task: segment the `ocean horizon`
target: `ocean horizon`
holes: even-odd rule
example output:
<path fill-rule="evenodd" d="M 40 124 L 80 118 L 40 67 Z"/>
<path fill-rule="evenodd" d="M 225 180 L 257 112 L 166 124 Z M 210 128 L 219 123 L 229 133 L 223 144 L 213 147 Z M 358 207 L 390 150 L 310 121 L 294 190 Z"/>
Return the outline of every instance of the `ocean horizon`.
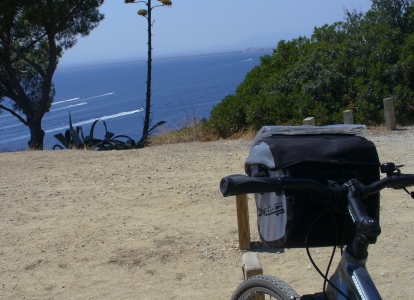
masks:
<path fill-rule="evenodd" d="M 146 94 L 147 61 L 129 61 L 115 62 L 107 61 L 78 65 L 65 65 L 57 69 L 53 81 L 56 91 L 50 112 L 46 113 L 43 119 L 42 126 L 46 134 L 44 142 L 45 149 L 52 149 L 53 145 L 60 144 L 54 135 L 58 133 L 64 133 L 69 127 L 69 111 L 74 126 L 81 126 L 85 135 L 89 135 L 90 127 L 95 120 L 105 120 L 108 130 L 117 135 L 126 135 L 136 140 L 140 138 L 142 131 Z M 228 95 L 234 93 L 237 87 L 253 67 L 260 64 L 260 57 L 272 51 L 250 53 L 234 53 L 167 58 L 154 60 L 152 66 L 152 93 L 151 100 L 152 124 L 162 121 L 167 121 L 160 129 L 180 129 L 185 123 L 195 119 L 209 118 L 211 109 Z M 29 129 L 7 111 L 0 113 L 0 152 L 28 149 L 27 142 L 30 138 Z M 94 137 L 102 138 L 104 133 L 103 123 L 98 122 Z M 11 107 L 11 100 L 2 102 L 6 106 Z"/>

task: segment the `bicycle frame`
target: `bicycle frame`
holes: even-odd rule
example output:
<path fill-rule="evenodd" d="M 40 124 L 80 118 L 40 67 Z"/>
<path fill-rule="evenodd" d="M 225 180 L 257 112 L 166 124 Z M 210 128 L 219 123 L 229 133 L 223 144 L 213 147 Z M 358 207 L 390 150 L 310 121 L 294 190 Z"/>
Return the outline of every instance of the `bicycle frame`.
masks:
<path fill-rule="evenodd" d="M 357 259 L 351 256 L 346 249 L 345 249 L 336 270 L 330 280 L 343 293 L 350 299 L 375 300 L 382 299 L 374 284 L 366 268 L 366 263 L 367 259 Z M 341 294 L 330 285 L 328 285 L 326 292 L 328 299 L 345 299 Z"/>
<path fill-rule="evenodd" d="M 362 203 L 360 195 L 361 186 L 357 180 L 351 180 L 343 185 L 348 187 L 347 195 L 350 214 L 357 226 L 353 243 L 347 246 L 335 271 L 331 277 L 326 292 L 327 299 L 342 299 L 375 300 L 382 299 L 366 268 L 366 263 L 368 255 L 368 245 L 376 242 L 377 237 L 380 235 L 381 229 L 377 221 L 369 217 Z M 312 299 L 325 299 L 325 295 L 321 293 L 322 298 L 316 297 Z"/>
<path fill-rule="evenodd" d="M 398 168 L 392 163 L 381 164 L 381 172 L 387 174 L 387 178 L 382 179 L 365 186 L 356 179 L 352 179 L 340 186 L 332 180 L 332 187 L 324 187 L 319 182 L 307 179 L 295 179 L 286 177 L 264 178 L 257 178 L 238 175 L 234 175 L 223 178 L 220 185 L 221 190 L 224 196 L 251 193 L 268 192 L 292 189 L 302 189 L 313 190 L 320 194 L 329 196 L 333 201 L 347 199 L 349 215 L 357 226 L 353 241 L 348 244 L 334 273 L 331 277 L 325 292 L 304 295 L 299 299 L 306 300 L 334 300 L 338 299 L 377 300 L 382 299 L 366 268 L 366 263 L 368 255 L 368 246 L 376 243 L 377 239 L 381 232 L 379 222 L 368 215 L 362 200 L 368 196 L 378 192 L 387 187 L 404 189 L 414 199 L 414 192 L 408 192 L 405 187 L 414 185 L 414 174 L 402 174 Z M 280 287 L 275 286 L 275 290 L 282 291 Z M 325 278 L 318 268 L 318 272 Z M 244 284 L 243 289 L 249 286 Z M 238 288 L 239 292 L 244 290 Z M 295 296 L 290 295 L 291 299 Z M 343 205 L 343 202 L 338 202 Z"/>
<path fill-rule="evenodd" d="M 315 300 L 334 300 L 338 299 L 341 300 L 348 299 L 352 300 L 356 299 L 361 300 L 377 300 L 382 299 L 366 268 L 366 263 L 367 259 L 357 259 L 350 255 L 345 249 L 336 270 L 329 280 L 348 298 L 346 298 L 342 295 L 328 283 L 326 291 L 326 299 L 323 292 L 311 295 L 303 295 L 300 299 Z"/>
<path fill-rule="evenodd" d="M 382 299 L 366 268 L 366 263 L 368 255 L 368 245 L 375 243 L 377 238 L 380 234 L 381 230 L 378 222 L 369 217 L 362 203 L 360 195 L 361 187 L 358 181 L 352 179 L 343 185 L 348 187 L 348 194 L 347 196 L 349 205 L 350 213 L 353 217 L 357 225 L 357 229 L 353 244 L 347 246 L 335 271 L 330 280 L 332 284 L 340 290 L 342 294 L 329 284 L 326 290 L 326 295 L 328 299 L 350 299 L 373 300 Z"/>

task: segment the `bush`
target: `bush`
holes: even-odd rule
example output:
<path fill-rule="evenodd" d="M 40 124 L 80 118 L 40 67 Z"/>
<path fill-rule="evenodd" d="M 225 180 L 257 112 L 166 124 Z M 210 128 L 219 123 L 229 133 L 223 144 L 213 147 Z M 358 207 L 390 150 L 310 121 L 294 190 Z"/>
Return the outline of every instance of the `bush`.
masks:
<path fill-rule="evenodd" d="M 212 132 L 217 134 L 225 138 L 230 136 L 233 134 L 245 129 L 247 127 L 246 116 L 246 107 L 244 99 L 240 99 L 234 95 L 228 95 L 218 106 L 214 106 L 211 112 L 210 118 L 206 125 L 208 129 Z"/>
<path fill-rule="evenodd" d="M 280 41 L 272 56 L 267 55 L 261 58 L 261 63 L 246 75 L 245 79 L 238 87 L 235 94 L 227 96 L 222 102 L 213 108 L 210 119 L 208 123 L 212 131 L 225 138 L 241 130 L 251 128 L 256 130 L 265 125 L 293 125 L 302 124 L 303 118 L 314 116 L 318 126 L 342 122 L 342 111 L 352 108 L 355 122 L 370 125 L 384 124 L 383 98 L 395 98 L 394 105 L 397 123 L 405 125 L 414 123 L 414 25 L 414 6 L 413 1 L 396 0 L 378 0 L 366 14 L 346 11 L 346 20 L 314 29 L 311 39 L 301 37 L 290 41 Z M 404 20 L 400 24 L 394 20 Z M 400 6 L 405 9 L 393 9 Z"/>

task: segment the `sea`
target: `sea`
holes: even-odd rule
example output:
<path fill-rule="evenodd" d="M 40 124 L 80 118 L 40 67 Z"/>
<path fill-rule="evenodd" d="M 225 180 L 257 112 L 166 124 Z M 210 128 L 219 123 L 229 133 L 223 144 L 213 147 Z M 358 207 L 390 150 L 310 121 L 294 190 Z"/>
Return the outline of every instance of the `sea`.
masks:
<path fill-rule="evenodd" d="M 116 135 L 126 135 L 138 141 L 142 133 L 146 95 L 147 65 L 146 61 L 126 62 L 79 66 L 66 66 L 58 68 L 53 78 L 56 94 L 50 110 L 43 118 L 42 127 L 46 134 L 44 142 L 45 149 L 51 149 L 60 142 L 53 136 L 65 132 L 69 127 L 69 113 L 72 117 L 73 127 L 81 126 L 85 136 L 89 135 L 92 124 L 95 120 L 101 120 L 96 125 L 95 138 L 103 138 L 105 130 L 104 121 L 108 130 Z M 175 130 L 194 120 L 208 119 L 212 108 L 219 103 L 228 95 L 234 93 L 238 85 L 242 83 L 247 73 L 254 67 L 260 64 L 260 57 L 272 52 L 239 53 L 163 59 L 154 59 L 152 65 L 152 83 L 151 110 L 152 124 L 162 121 L 167 122 L 158 130 Z M 0 152 L 27 150 L 30 137 L 29 129 L 7 111 L 0 111 Z M 11 108 L 11 101 L 6 99 L 2 104 Z"/>

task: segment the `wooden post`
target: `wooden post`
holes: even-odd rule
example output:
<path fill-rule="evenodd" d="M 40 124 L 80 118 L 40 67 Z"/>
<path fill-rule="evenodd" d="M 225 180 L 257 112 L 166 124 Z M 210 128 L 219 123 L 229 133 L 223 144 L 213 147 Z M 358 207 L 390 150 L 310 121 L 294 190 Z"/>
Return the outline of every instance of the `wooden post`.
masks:
<path fill-rule="evenodd" d="M 315 126 L 315 121 L 314 117 L 309 117 L 303 120 L 303 125 L 306 125 Z"/>
<path fill-rule="evenodd" d="M 258 275 L 263 274 L 263 269 L 262 267 L 257 253 L 251 252 L 245 252 L 242 256 L 243 265 L 242 268 L 244 276 L 244 280 L 255 275 Z"/>
<path fill-rule="evenodd" d="M 242 250 L 249 250 L 250 248 L 250 236 L 249 215 L 248 206 L 247 195 L 237 195 L 236 197 L 236 201 L 237 219 L 238 223 L 239 245 L 239 249 Z"/>
<path fill-rule="evenodd" d="M 242 268 L 244 276 L 244 280 L 255 275 L 258 275 L 263 274 L 263 269 L 259 259 L 257 253 L 247 252 L 242 255 L 243 264 Z M 249 298 L 249 299 L 256 300 L 263 300 L 265 299 L 263 294 L 259 294 Z"/>
<path fill-rule="evenodd" d="M 396 130 L 395 117 L 393 103 L 393 98 L 385 98 L 384 100 L 383 98 L 384 105 L 384 109 L 386 124 L 386 128 L 389 130 Z"/>
<path fill-rule="evenodd" d="M 352 110 L 345 110 L 343 113 L 344 124 L 353 124 L 353 117 Z"/>

